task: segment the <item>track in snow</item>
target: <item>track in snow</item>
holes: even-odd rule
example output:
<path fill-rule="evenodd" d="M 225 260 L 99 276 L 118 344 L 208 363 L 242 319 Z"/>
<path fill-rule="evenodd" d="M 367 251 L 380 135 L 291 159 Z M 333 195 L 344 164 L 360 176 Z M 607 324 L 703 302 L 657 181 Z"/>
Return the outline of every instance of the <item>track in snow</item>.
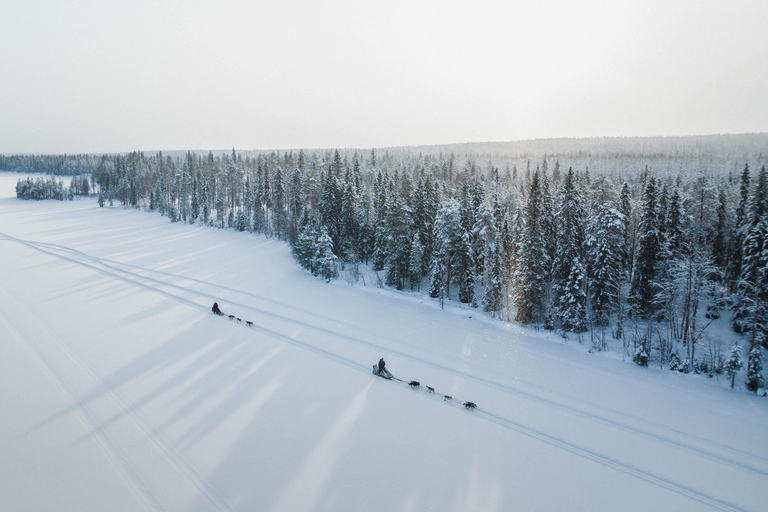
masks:
<path fill-rule="evenodd" d="M 617 428 L 657 440 L 738 468 L 764 475 L 768 472 L 747 465 L 613 420 L 505 385 L 404 353 L 394 351 L 376 344 L 244 304 L 234 303 L 239 307 L 373 348 L 382 349 L 419 363 L 499 389 L 545 403 Z M 719 510 L 744 510 L 732 504 L 626 463 L 600 454 L 592 450 L 493 413 L 485 408 L 472 413 L 478 417 L 627 474 L 674 492 Z M 208 306 L 158 287 L 167 287 L 209 300 L 217 297 L 185 287 L 168 283 L 127 270 L 115 268 L 115 262 L 109 263 L 76 250 L 52 244 L 42 244 L 23 240 L 1 233 L 6 240 L 12 241 L 53 257 L 79 265 L 108 276 L 162 295 L 181 303 L 209 312 Z M 335 354 L 281 333 L 254 324 L 254 330 L 311 352 L 355 370 L 370 374 L 370 367 Z M 80 255 L 91 260 L 92 264 L 64 255 L 60 251 Z M 223 502 L 216 498 L 215 493 L 205 493 L 218 508 L 223 509 Z M 143 421 L 147 434 L 162 447 L 163 443 Z M 185 464 L 181 458 L 177 457 L 176 463 L 183 470 Z M 424 396 L 443 401 L 441 396 L 428 395 L 424 390 Z M 458 401 L 450 404 L 456 407 L 462 407 Z M 172 452 L 166 451 L 166 455 L 170 457 Z M 123 404 L 124 411 L 130 412 Z"/>

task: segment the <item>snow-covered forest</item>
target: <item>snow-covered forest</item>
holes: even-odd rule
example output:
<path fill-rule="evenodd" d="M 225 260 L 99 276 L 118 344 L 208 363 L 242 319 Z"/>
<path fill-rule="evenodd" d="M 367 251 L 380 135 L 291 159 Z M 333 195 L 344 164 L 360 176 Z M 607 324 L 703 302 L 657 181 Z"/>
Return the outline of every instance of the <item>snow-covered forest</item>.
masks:
<path fill-rule="evenodd" d="M 763 387 L 759 346 L 768 347 L 768 159 L 759 149 L 768 147 L 768 137 L 758 135 L 671 138 L 567 140 L 371 150 L 323 150 L 199 153 L 0 157 L 0 169 L 65 174 L 91 174 L 92 187 L 102 206 L 122 205 L 156 211 L 174 221 L 264 234 L 290 243 L 298 263 L 327 281 L 343 274 L 351 283 L 360 279 L 361 265 L 371 269 L 385 286 L 425 292 L 438 301 L 452 300 L 486 311 L 492 316 L 574 335 L 597 351 L 606 349 L 609 340 L 618 340 L 639 365 L 656 364 L 676 371 L 734 375 L 742 366 L 748 367 L 747 388 Z M 748 339 L 749 360 L 707 333 L 710 321 L 728 313 L 734 330 Z M 88 193 L 80 178 L 71 188 Z"/>

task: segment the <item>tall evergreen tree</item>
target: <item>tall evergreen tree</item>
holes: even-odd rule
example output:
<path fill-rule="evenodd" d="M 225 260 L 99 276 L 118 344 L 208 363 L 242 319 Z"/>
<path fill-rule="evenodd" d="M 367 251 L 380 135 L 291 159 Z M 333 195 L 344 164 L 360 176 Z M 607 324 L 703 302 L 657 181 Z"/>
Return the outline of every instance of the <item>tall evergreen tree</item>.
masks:
<path fill-rule="evenodd" d="M 559 233 L 557 241 L 557 251 L 554 263 L 553 288 L 556 308 L 564 330 L 582 333 L 586 330 L 586 310 L 585 271 L 582 255 L 584 240 L 581 199 L 577 190 L 574 172 L 570 168 L 563 184 L 562 202 L 558 211 Z"/>
<path fill-rule="evenodd" d="M 519 276 L 516 280 L 520 288 L 516 300 L 517 311 L 516 320 L 525 324 L 542 322 L 545 317 L 546 298 L 548 293 L 547 286 L 547 270 L 550 266 L 549 254 L 545 240 L 546 235 L 544 225 L 544 198 L 539 173 L 535 172 L 532 178 L 528 197 L 523 214 L 523 228 L 521 243 L 522 248 L 518 270 Z"/>
<path fill-rule="evenodd" d="M 655 177 L 651 177 L 648 181 L 643 195 L 642 216 L 640 223 L 638 236 L 637 253 L 635 261 L 629 299 L 634 314 L 641 318 L 647 318 L 655 314 L 657 309 L 654 299 L 655 293 L 656 269 L 658 252 L 660 245 L 660 232 L 658 224 L 658 216 L 657 189 Z"/>

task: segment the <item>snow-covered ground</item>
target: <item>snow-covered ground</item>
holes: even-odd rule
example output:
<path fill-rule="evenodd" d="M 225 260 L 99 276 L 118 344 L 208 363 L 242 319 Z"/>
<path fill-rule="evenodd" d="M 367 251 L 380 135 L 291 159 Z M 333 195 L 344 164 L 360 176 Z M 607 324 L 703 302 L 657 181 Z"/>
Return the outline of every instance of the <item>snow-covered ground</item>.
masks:
<path fill-rule="evenodd" d="M 297 267 L 283 243 L 244 233 L 170 223 L 162 216 L 120 208 L 99 208 L 94 200 L 37 202 L 16 200 L 13 190 L 18 175 L 0 174 L 0 510 L 330 511 L 517 510 L 768 510 L 768 401 L 712 380 L 632 365 L 619 359 L 589 354 L 547 335 L 485 319 L 474 310 L 449 307 L 444 312 L 432 301 L 337 280 L 328 285 Z M 370 368 L 382 355 L 397 378 L 421 381 L 420 390 L 372 376 Z M 243 323 L 210 314 L 214 300 Z M 463 409 L 465 399 L 478 403 L 476 412 Z"/>

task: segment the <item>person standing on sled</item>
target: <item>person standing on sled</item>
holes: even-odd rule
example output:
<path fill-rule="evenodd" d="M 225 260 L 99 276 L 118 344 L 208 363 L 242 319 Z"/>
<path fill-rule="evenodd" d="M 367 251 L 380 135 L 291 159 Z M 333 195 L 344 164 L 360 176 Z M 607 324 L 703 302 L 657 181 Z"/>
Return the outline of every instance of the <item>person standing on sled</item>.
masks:
<path fill-rule="evenodd" d="M 218 315 L 223 315 L 223 313 L 221 311 L 217 302 L 214 302 L 213 306 L 212 307 L 212 312 Z"/>
<path fill-rule="evenodd" d="M 378 369 L 380 374 L 384 372 L 385 370 L 385 362 L 383 358 L 381 358 L 378 364 Z"/>

